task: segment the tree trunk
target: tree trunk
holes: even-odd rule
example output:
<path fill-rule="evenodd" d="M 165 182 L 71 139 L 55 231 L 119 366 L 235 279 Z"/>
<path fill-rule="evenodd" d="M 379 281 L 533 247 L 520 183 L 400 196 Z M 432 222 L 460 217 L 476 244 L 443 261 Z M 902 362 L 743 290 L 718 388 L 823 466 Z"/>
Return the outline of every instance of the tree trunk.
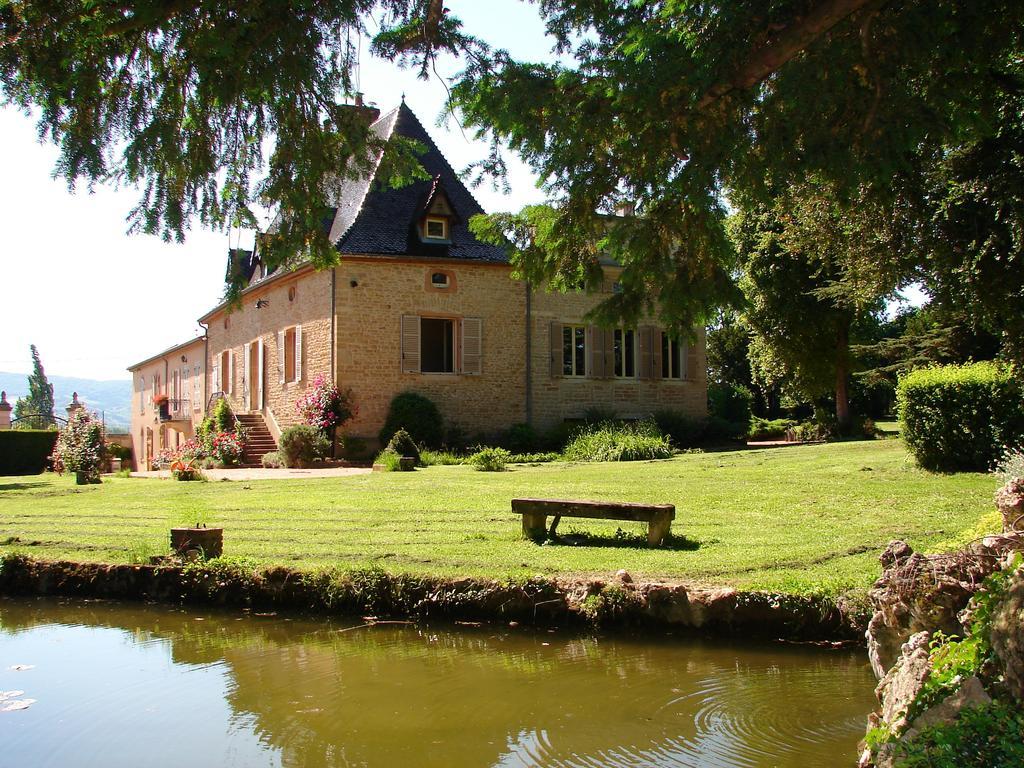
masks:
<path fill-rule="evenodd" d="M 836 352 L 835 407 L 835 412 L 840 433 L 847 433 L 851 425 L 848 384 L 850 373 L 849 350 L 849 336 L 850 320 L 842 320 L 837 331 Z"/>

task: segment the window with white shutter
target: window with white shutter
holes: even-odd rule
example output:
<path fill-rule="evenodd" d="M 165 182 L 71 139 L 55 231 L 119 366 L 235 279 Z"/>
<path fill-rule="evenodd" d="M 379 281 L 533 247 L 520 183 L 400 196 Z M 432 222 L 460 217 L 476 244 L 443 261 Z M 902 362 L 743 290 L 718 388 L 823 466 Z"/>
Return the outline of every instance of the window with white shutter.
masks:
<path fill-rule="evenodd" d="M 286 350 L 286 339 L 287 331 L 283 330 L 277 333 L 277 364 L 279 384 L 283 385 L 287 381 L 291 380 L 287 375 Z"/>
<path fill-rule="evenodd" d="M 462 362 L 461 369 L 463 374 L 470 375 L 478 375 L 482 373 L 482 318 L 463 318 L 462 323 Z"/>
<path fill-rule="evenodd" d="M 303 378 L 303 340 L 302 325 L 296 325 L 294 331 L 294 381 L 299 383 Z"/>

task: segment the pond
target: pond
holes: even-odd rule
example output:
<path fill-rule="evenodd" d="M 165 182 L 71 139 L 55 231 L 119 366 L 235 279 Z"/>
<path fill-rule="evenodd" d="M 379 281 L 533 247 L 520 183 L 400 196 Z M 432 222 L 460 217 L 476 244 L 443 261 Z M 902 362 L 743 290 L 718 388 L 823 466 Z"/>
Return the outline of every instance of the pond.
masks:
<path fill-rule="evenodd" d="M 494 626 L 429 627 L 331 620 L 103 602 L 0 599 L 0 763 L 4 766 L 619 766 L 852 766 L 875 686 L 863 650 L 837 651 L 804 646 L 667 638 L 588 637 Z M 2 712 L 12 701 L 25 708 Z"/>

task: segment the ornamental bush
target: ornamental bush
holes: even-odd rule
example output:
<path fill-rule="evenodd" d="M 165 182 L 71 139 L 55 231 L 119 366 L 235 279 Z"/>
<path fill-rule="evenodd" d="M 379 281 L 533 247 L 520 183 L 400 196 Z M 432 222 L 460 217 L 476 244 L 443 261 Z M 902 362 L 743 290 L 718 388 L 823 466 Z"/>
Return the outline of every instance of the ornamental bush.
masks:
<path fill-rule="evenodd" d="M 305 467 L 309 465 L 316 459 L 325 457 L 330 449 L 330 444 L 327 438 L 317 429 L 308 425 L 295 425 L 284 430 L 279 441 L 278 453 L 281 462 L 287 467 Z"/>
<path fill-rule="evenodd" d="M 208 455 L 218 463 L 224 465 L 233 465 L 238 463 L 242 460 L 243 442 L 235 432 L 219 432 L 212 435 L 211 446 Z"/>
<path fill-rule="evenodd" d="M 442 417 L 435 403 L 424 395 L 410 391 L 402 393 L 394 397 L 390 404 L 384 425 L 379 434 L 380 444 L 387 445 L 395 433 L 400 429 L 406 430 L 417 444 L 432 448 L 440 448 L 444 437 Z"/>
<path fill-rule="evenodd" d="M 933 471 L 983 471 L 992 468 L 1000 459 L 1007 447 L 1020 446 L 1024 441 L 1024 391 L 1013 367 L 991 362 L 982 362 L 961 366 L 953 365 L 915 370 L 901 377 L 897 389 L 897 405 L 903 438 L 920 466 Z"/>
<path fill-rule="evenodd" d="M 59 473 L 68 472 L 76 472 L 78 483 L 100 483 L 100 468 L 104 458 L 105 438 L 103 424 L 83 409 L 79 409 L 70 416 L 67 424 L 59 433 L 51 459 L 55 470 Z"/>
<path fill-rule="evenodd" d="M 709 415 L 731 423 L 745 424 L 750 421 L 752 412 L 753 394 L 746 386 L 726 383 L 709 383 L 707 395 Z"/>
<path fill-rule="evenodd" d="M 387 445 L 385 450 L 391 450 L 400 457 L 414 457 L 416 466 L 423 466 L 423 464 L 420 452 L 415 442 L 409 433 L 405 429 L 400 429 L 394 433 Z"/>

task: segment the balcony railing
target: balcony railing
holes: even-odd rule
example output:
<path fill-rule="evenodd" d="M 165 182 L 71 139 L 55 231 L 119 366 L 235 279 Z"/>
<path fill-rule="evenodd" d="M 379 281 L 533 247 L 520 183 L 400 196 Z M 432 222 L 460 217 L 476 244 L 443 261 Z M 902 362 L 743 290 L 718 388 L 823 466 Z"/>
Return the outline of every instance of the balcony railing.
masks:
<path fill-rule="evenodd" d="M 185 421 L 190 421 L 192 417 L 191 399 L 178 399 L 169 399 L 164 403 L 157 406 L 158 417 L 160 422 Z"/>

